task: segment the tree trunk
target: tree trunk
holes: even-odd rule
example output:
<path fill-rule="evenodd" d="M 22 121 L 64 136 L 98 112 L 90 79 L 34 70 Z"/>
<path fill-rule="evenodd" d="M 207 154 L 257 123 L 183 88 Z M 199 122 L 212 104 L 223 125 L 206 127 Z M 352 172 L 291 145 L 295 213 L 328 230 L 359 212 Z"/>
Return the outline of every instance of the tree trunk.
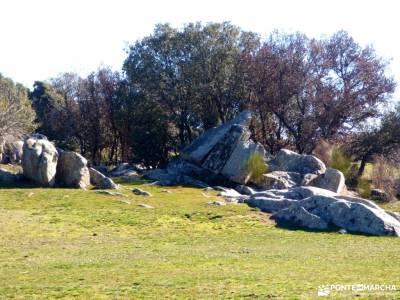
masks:
<path fill-rule="evenodd" d="M 369 155 L 367 154 L 362 157 L 362 158 L 358 172 L 358 176 L 362 176 L 365 170 L 366 164 L 369 157 Z"/>

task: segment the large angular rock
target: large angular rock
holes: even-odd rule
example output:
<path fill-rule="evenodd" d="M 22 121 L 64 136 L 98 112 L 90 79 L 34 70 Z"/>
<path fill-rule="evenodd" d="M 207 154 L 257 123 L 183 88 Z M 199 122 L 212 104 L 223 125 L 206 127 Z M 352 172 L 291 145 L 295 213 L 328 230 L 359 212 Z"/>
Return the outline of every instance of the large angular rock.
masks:
<path fill-rule="evenodd" d="M 326 172 L 326 167 L 324 163 L 316 157 L 311 155 L 302 155 L 286 149 L 282 149 L 277 153 L 276 157 L 268 162 L 269 170 L 272 171 L 279 171 L 294 172 L 302 174 L 322 174 Z"/>
<path fill-rule="evenodd" d="M 301 182 L 302 178 L 301 174 L 294 172 L 276 171 L 272 171 L 274 172 L 268 173 L 263 175 L 264 179 L 263 182 L 260 187 L 261 187 L 267 190 L 272 189 L 288 189 L 292 187 L 298 186 Z"/>
<path fill-rule="evenodd" d="M 233 151 L 230 157 L 225 164 L 221 172 L 221 176 L 222 175 L 231 181 L 236 183 L 245 184 L 248 179 L 248 174 L 246 168 L 246 164 L 248 160 L 252 154 L 257 153 L 263 157 L 266 155 L 264 147 L 260 143 L 255 143 L 251 140 L 246 141 L 239 141 Z"/>
<path fill-rule="evenodd" d="M 250 133 L 244 126 L 235 124 L 231 126 L 227 133 L 222 137 L 212 149 L 202 164 L 202 167 L 216 174 L 220 173 L 222 169 L 231 156 L 236 146 L 239 141 L 243 142 L 249 139 Z"/>
<path fill-rule="evenodd" d="M 325 173 L 318 176 L 309 183 L 309 185 L 332 191 L 339 194 L 344 194 L 346 191 L 345 178 L 342 172 L 338 170 L 331 168 L 327 168 Z"/>
<path fill-rule="evenodd" d="M 89 168 L 90 177 L 90 181 L 96 188 L 101 189 L 118 189 L 118 185 L 114 183 L 112 179 L 107 177 L 100 172 L 93 168 Z"/>
<path fill-rule="evenodd" d="M 57 167 L 57 171 L 56 178 L 59 183 L 67 187 L 78 188 L 84 189 L 90 185 L 90 175 L 89 170 L 87 166 L 87 160 L 79 154 L 75 152 L 69 151 L 59 151 L 59 157 Z"/>
<path fill-rule="evenodd" d="M 194 141 L 182 151 L 181 156 L 184 160 L 200 165 L 204 162 L 203 161 L 208 155 L 214 147 L 223 137 L 231 128 L 234 125 L 242 125 L 247 126 L 251 119 L 252 115 L 250 111 L 242 111 L 238 116 L 231 120 L 218 127 L 211 129 L 207 131 L 202 135 Z"/>
<path fill-rule="evenodd" d="M 40 185 L 45 186 L 52 186 L 55 184 L 57 163 L 58 159 L 58 153 L 56 149 L 52 143 L 47 140 L 39 138 L 31 137 L 26 139 L 23 146 L 22 167 L 24 176 Z"/>

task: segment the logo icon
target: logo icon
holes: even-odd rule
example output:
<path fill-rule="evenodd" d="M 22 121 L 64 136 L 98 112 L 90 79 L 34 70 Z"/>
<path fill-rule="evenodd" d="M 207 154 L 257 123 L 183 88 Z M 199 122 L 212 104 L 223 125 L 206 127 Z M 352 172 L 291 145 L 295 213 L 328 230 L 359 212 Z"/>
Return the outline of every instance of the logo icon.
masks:
<path fill-rule="evenodd" d="M 317 295 L 322 297 L 325 296 L 329 296 L 330 292 L 330 290 L 328 286 L 325 286 L 323 285 L 318 287 Z"/>

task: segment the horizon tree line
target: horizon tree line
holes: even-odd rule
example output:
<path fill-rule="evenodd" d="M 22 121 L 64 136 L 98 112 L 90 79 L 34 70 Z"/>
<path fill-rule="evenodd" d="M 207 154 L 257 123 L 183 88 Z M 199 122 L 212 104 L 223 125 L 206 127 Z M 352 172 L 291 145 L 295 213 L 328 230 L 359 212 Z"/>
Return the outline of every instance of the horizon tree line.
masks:
<path fill-rule="evenodd" d="M 121 72 L 102 67 L 85 77 L 70 73 L 64 73 L 46 82 L 36 81 L 31 91 L 0 76 L 0 139 L 8 134 L 17 136 L 33 131 L 43 133 L 59 147 L 81 152 L 94 165 L 124 161 L 141 163 L 148 167 L 162 166 L 204 131 L 227 121 L 244 109 L 251 109 L 256 113 L 251 125 L 252 138 L 263 145 L 272 154 L 284 147 L 303 153 L 311 154 L 321 140 L 333 141 L 352 140 L 359 153 L 368 153 L 359 159 L 368 160 L 373 153 L 396 148 L 400 142 L 390 124 L 395 124 L 397 113 L 391 112 L 391 116 L 382 117 L 380 107 L 388 103 L 395 91 L 395 81 L 387 72 L 389 62 L 376 54 L 372 46 L 362 47 L 346 32 L 340 31 L 328 37 L 315 39 L 300 33 L 289 34 L 275 31 L 264 40 L 257 33 L 246 31 L 227 22 L 219 23 L 191 23 L 178 30 L 167 24 L 157 24 L 153 33 L 130 45 Z M 382 118 L 382 126 L 366 130 L 365 125 L 373 118 Z M 371 139 L 383 146 L 367 149 Z M 389 136 L 385 139 L 376 138 L 384 133 Z"/>

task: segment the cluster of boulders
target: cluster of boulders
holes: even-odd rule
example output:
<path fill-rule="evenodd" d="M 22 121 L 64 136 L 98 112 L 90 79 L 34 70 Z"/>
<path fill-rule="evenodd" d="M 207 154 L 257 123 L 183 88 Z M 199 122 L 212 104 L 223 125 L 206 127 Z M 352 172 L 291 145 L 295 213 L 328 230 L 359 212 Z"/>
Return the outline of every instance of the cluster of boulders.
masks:
<path fill-rule="evenodd" d="M 286 189 L 298 186 L 313 186 L 328 190 L 340 194 L 346 194 L 347 192 L 343 173 L 335 169 L 327 168 L 323 162 L 315 156 L 309 155 L 302 155 L 286 149 L 283 149 L 278 152 L 276 156 L 268 161 L 269 170 L 270 172 L 264 175 L 264 180 L 261 184 L 261 187 L 265 189 Z"/>
<path fill-rule="evenodd" d="M 344 175 L 340 171 L 326 167 L 324 163 L 315 156 L 299 154 L 283 148 L 274 157 L 269 157 L 262 145 L 253 141 L 250 137 L 249 125 L 252 117 L 251 111 L 244 111 L 232 120 L 218 127 L 207 131 L 182 151 L 179 159 L 172 162 L 164 169 L 154 169 L 144 173 L 144 178 L 151 180 L 158 185 L 182 185 L 208 189 L 217 189 L 227 202 L 242 202 L 271 214 L 278 225 L 304 228 L 312 230 L 338 230 L 342 232 L 356 232 L 374 235 L 400 236 L 400 215 L 383 209 L 371 201 L 354 196 L 346 188 Z M 58 149 L 43 136 L 35 135 L 22 142 L 7 145 L 8 159 L 14 161 L 21 160 L 24 176 L 42 186 L 63 186 L 79 188 L 86 188 L 90 183 L 101 189 L 117 188 L 116 184 L 108 177 L 98 170 L 88 167 L 86 159 L 77 153 Z M 268 171 L 256 182 L 252 182 L 247 163 L 254 154 L 260 156 L 268 167 Z M 137 180 L 140 176 L 137 172 L 141 168 L 134 168 L 128 164 L 123 164 L 111 171 L 110 176 L 121 177 L 129 181 Z M 15 180 L 15 176 L 4 170 L 0 170 L 0 179 Z M 139 189 L 133 189 L 134 194 L 145 196 L 151 195 Z M 376 190 L 373 195 L 376 198 L 383 198 L 382 191 Z M 217 205 L 215 201 L 211 205 Z"/>
<path fill-rule="evenodd" d="M 84 157 L 77 153 L 72 151 L 65 151 L 58 149 L 43 135 L 37 134 L 24 139 L 25 141 L 20 141 L 18 145 L 22 144 L 22 149 L 20 153 L 20 160 L 23 172 L 23 177 L 28 179 L 40 186 L 47 186 L 52 187 L 56 185 L 59 186 L 84 189 L 91 184 L 101 189 L 114 189 L 118 187 L 111 179 L 95 169 L 88 167 L 87 161 Z M 2 177 L 12 181 L 20 180 L 22 177 L 3 170 Z"/>
<path fill-rule="evenodd" d="M 343 232 L 356 232 L 374 235 L 400 236 L 400 215 L 384 210 L 371 201 L 353 196 L 347 191 L 344 175 L 340 171 L 326 167 L 324 163 L 316 157 L 311 155 L 302 155 L 286 149 L 282 149 L 273 157 L 268 157 L 262 145 L 254 142 L 250 139 L 249 123 L 251 119 L 251 112 L 245 111 L 232 120 L 219 127 L 209 130 L 184 149 L 179 160 L 172 163 L 165 169 L 157 169 L 146 173 L 145 177 L 160 185 L 186 185 L 198 187 L 209 188 L 208 186 L 223 185 L 216 188 L 228 202 L 244 202 L 265 212 L 272 213 L 272 217 L 280 225 L 304 228 L 312 230 L 339 230 Z M 255 152 L 263 157 L 268 167 L 268 173 L 264 174 L 262 180 L 257 182 L 249 182 L 249 176 L 246 163 Z"/>

